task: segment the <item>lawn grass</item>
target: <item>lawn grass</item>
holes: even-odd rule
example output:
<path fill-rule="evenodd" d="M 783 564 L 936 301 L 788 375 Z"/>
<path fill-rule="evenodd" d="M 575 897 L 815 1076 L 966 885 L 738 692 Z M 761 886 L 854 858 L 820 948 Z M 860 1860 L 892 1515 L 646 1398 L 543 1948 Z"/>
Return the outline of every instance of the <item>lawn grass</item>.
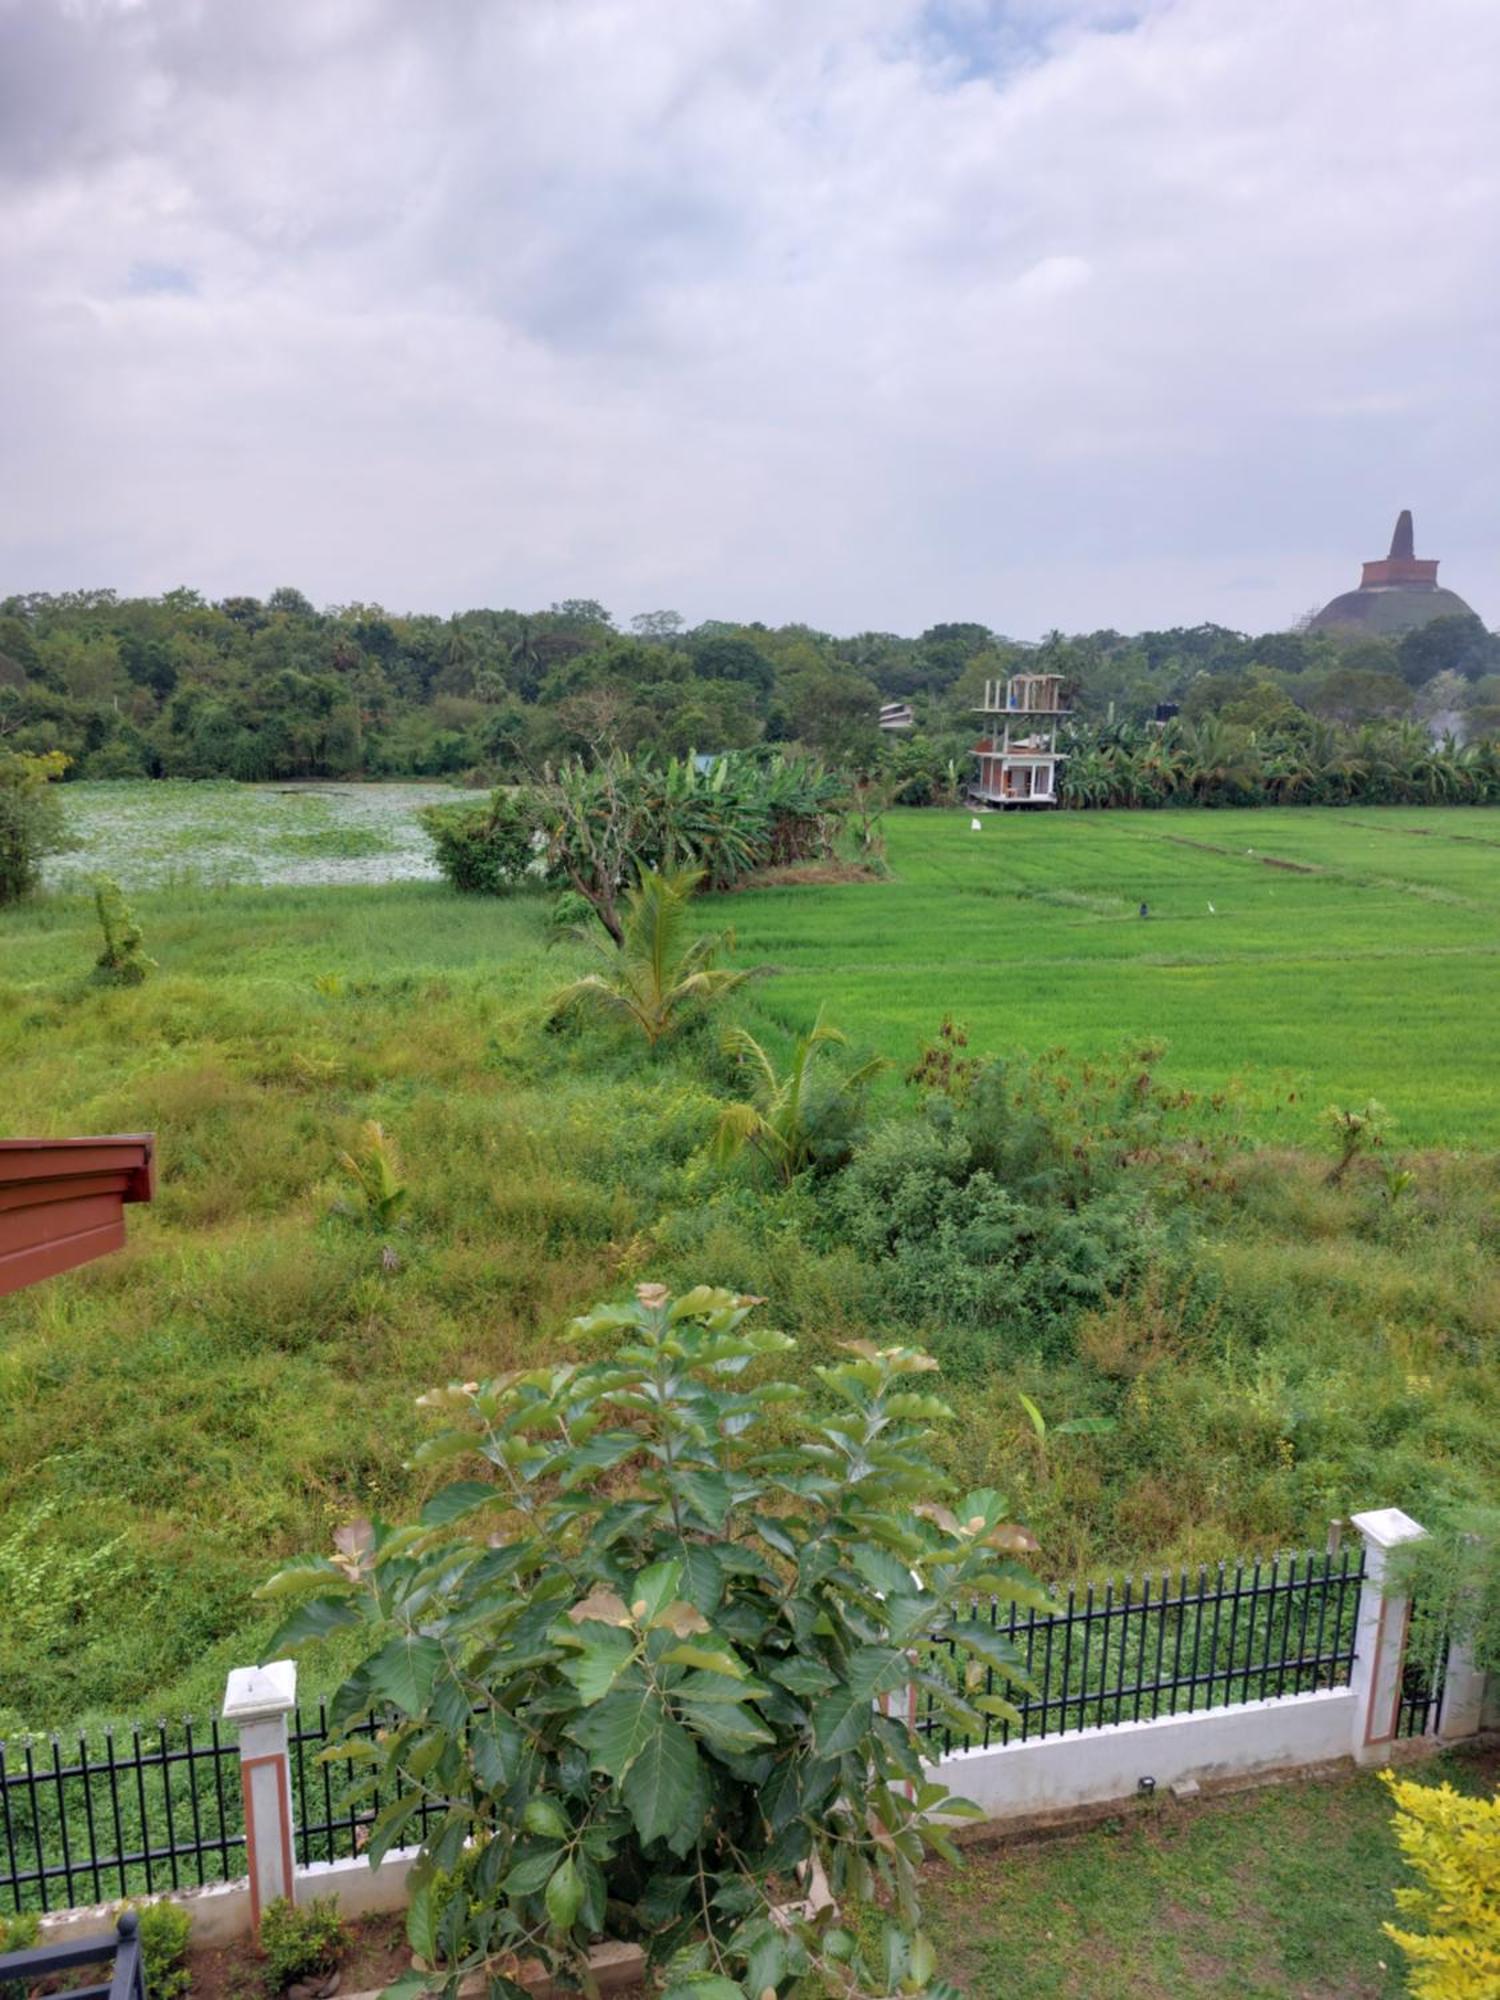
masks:
<path fill-rule="evenodd" d="M 1380 1926 L 1397 1915 L 1391 1890 L 1412 1877 L 1403 1868 L 1392 1831 L 1390 1800 L 1374 1773 L 1276 1787 L 1179 1806 L 1167 1798 L 1087 1832 L 1029 1844 L 972 1849 L 962 1870 L 935 1872 L 928 1896 L 943 1973 L 973 2000 L 1195 2000 L 1392 2000 L 1406 1991 L 1403 1960 Z M 1490 1792 L 1500 1778 L 1500 1757 L 1446 1756 L 1415 1775 L 1474 1793 Z"/>
<path fill-rule="evenodd" d="M 910 1061 L 944 1010 L 966 1024 L 976 1047 L 1043 1049 L 1057 1044 L 1094 1056 L 1132 1036 L 1167 1043 L 1166 1076 L 1197 1091 L 1239 1084 L 1252 1128 L 1264 1139 L 1306 1144 L 1325 1104 L 1381 1099 L 1408 1144 L 1500 1146 L 1500 1099 L 1492 1075 L 1500 1013 L 1500 816 L 1480 808 L 985 815 L 976 834 L 968 812 L 896 812 L 888 819 L 891 882 L 860 887 L 778 889 L 727 898 L 743 958 L 779 967 L 759 1002 L 771 1016 L 801 1027 L 826 1003 L 838 1024 L 900 1062 Z"/>
<path fill-rule="evenodd" d="M 994 818 L 897 815 L 890 883 L 740 894 L 704 911 L 739 928 L 741 961 L 782 967 L 736 1000 L 734 1013 L 777 1042 L 819 1007 L 892 1060 L 880 1113 L 914 1112 L 900 1073 L 947 1010 L 969 1023 L 975 1048 L 1114 1047 L 1125 1035 L 1171 1033 L 1168 1079 L 1216 1088 L 1238 1074 L 1248 1127 L 1277 1143 L 1242 1155 L 1171 1218 L 1177 1257 L 1107 1312 L 1080 1315 L 1065 1352 L 1039 1355 L 1002 1325 L 966 1334 L 894 1320 L 881 1271 L 839 1241 L 814 1193 L 770 1194 L 705 1155 L 729 1078 L 707 1028 L 649 1058 L 606 1031 L 548 1033 L 548 995 L 583 964 L 577 947 L 551 945 L 544 901 L 462 899 L 435 882 L 268 888 L 181 883 L 133 896 L 158 973 L 134 991 L 88 984 L 98 936 L 87 898 L 54 895 L 0 916 L 0 1059 L 7 1133 L 157 1130 L 162 1172 L 155 1206 L 131 1212 L 124 1254 L 0 1304 L 0 1728 L 213 1707 L 227 1667 L 257 1656 L 271 1626 L 250 1591 L 280 1561 L 366 1511 L 400 1518 L 424 1490 L 406 1463 L 422 1433 L 420 1390 L 568 1351 L 568 1316 L 644 1277 L 723 1283 L 771 1295 L 765 1314 L 797 1336 L 804 1371 L 843 1338 L 920 1338 L 948 1356 L 955 1470 L 1005 1490 L 1043 1538 L 1043 1566 L 1054 1578 L 1320 1543 L 1331 1514 L 1500 1493 L 1500 1154 L 1493 1153 L 1493 945 L 1474 940 L 1495 870 L 1485 814 L 1380 815 L 1368 872 L 1415 887 L 1365 887 L 1348 852 L 1331 880 L 1201 851 L 1248 818 L 1259 836 L 1340 848 L 1360 827 L 1337 813 Z M 1375 1092 L 1400 1113 L 1414 1183 L 1396 1202 L 1376 1165 L 1332 1189 L 1311 1143 L 1322 1103 Z M 396 1137 L 411 1190 L 394 1270 L 350 1217 L 336 1156 L 373 1117 Z M 1303 960 L 1254 896 L 1314 884 L 1323 914 L 1297 925 Z M 1104 1415 L 1113 1430 L 1040 1444 L 1018 1398 L 1060 1418 Z M 1423 1008 L 1389 1012 L 1390 967 L 1422 980 Z M 1389 1033 L 1353 1060 L 1354 1020 L 1385 1011 Z M 1337 996 L 1319 949 L 1344 935 Z M 1443 1116 L 1415 1088 L 1420 1075 L 1448 1092 Z M 1266 994 L 1287 1011 L 1302 1014 L 1280 1039 Z M 1445 1045 L 1429 1023 L 1444 1008 L 1459 1025 Z M 1203 1280 L 1189 1300 L 1176 1274 L 1187 1261 Z M 1192 1006 L 1178 977 L 1212 981 Z"/>

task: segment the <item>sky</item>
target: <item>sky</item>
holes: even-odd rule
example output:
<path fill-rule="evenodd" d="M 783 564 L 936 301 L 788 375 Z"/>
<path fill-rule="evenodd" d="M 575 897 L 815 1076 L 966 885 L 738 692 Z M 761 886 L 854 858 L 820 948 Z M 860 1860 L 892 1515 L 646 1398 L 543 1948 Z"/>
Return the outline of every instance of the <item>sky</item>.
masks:
<path fill-rule="evenodd" d="M 1217 622 L 1251 632 L 1288 626 L 1385 551 L 1397 509 L 1414 508 L 1418 547 L 1491 623 L 1500 620 L 1500 27 L 1498 0 L 0 0 L 0 593 L 107 586 L 132 594 L 190 584 L 213 596 L 295 585 L 316 601 L 438 611 L 596 597 L 623 623 L 642 610 L 911 633 L 943 619 L 976 619 L 1008 635 Z"/>

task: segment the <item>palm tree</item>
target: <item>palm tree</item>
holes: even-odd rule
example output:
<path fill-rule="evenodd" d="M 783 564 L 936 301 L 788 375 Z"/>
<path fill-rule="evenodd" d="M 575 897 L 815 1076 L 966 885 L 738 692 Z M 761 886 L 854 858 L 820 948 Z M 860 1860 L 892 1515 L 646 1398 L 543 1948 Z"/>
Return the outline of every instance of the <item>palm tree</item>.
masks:
<path fill-rule="evenodd" d="M 810 1031 L 796 1040 L 789 1069 L 780 1076 L 765 1048 L 745 1029 L 730 1030 L 723 1047 L 752 1072 L 752 1100 L 733 1103 L 723 1109 L 715 1137 L 715 1148 L 722 1159 L 732 1157 L 749 1147 L 761 1156 L 783 1184 L 789 1184 L 818 1159 L 831 1163 L 832 1154 L 845 1152 L 866 1084 L 886 1065 L 879 1056 L 841 1074 L 827 1074 L 826 1050 L 845 1044 L 845 1035 L 823 1021 L 821 1013 Z"/>
<path fill-rule="evenodd" d="M 579 978 L 553 997 L 553 1016 L 585 1004 L 608 1017 L 631 1022 L 653 1048 L 674 1029 L 693 1007 L 714 1002 L 745 982 L 752 972 L 716 968 L 713 962 L 720 950 L 732 948 L 732 933 L 702 934 L 688 941 L 684 936 L 688 904 L 701 879 L 701 871 L 691 869 L 647 874 L 623 896 L 619 943 L 602 938 L 593 926 L 575 931 L 603 955 L 607 969 Z"/>

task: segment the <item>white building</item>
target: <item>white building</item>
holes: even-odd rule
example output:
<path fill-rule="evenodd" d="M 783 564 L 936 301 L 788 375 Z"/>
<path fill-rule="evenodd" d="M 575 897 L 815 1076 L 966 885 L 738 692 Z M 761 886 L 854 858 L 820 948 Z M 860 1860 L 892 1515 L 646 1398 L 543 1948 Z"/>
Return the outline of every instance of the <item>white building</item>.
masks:
<path fill-rule="evenodd" d="M 986 681 L 984 702 L 979 712 L 986 720 L 987 732 L 974 747 L 977 770 L 969 794 L 978 803 L 997 806 L 1045 806 L 1057 802 L 1057 769 L 1064 757 L 1056 748 L 1057 723 L 1071 711 L 1063 703 L 1063 677 L 1044 673 L 1021 673 L 1002 681 Z"/>

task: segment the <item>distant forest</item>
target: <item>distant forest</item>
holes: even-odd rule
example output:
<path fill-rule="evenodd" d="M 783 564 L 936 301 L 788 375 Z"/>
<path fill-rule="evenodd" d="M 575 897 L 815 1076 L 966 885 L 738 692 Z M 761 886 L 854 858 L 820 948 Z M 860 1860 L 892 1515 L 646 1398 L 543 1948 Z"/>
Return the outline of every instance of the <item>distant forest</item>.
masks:
<path fill-rule="evenodd" d="M 319 610 L 296 588 L 210 602 L 189 588 L 141 599 L 100 591 L 10 597 L 0 603 L 0 747 L 67 754 L 70 778 L 225 777 L 246 781 L 424 776 L 502 779 L 610 748 L 671 754 L 796 743 L 847 769 L 888 772 L 915 800 L 941 786 L 941 772 L 966 756 L 983 682 L 1026 665 L 1061 672 L 1075 693 L 1080 780 L 1092 754 L 1117 750 L 1166 703 L 1180 706 L 1179 731 L 1207 730 L 1217 741 L 1322 738 L 1370 729 L 1417 742 L 1445 733 L 1470 744 L 1500 735 L 1500 640 L 1473 617 L 1443 618 L 1400 640 L 1295 632 L 1245 636 L 1213 625 L 1127 635 L 1109 630 L 1019 645 L 976 623 L 937 624 L 917 637 L 711 621 L 690 628 L 674 611 L 639 614 L 621 629 L 598 602 L 571 599 L 539 612 L 476 609 L 445 618 L 358 604 Z M 876 722 L 881 702 L 909 701 L 917 727 L 883 741 Z"/>

